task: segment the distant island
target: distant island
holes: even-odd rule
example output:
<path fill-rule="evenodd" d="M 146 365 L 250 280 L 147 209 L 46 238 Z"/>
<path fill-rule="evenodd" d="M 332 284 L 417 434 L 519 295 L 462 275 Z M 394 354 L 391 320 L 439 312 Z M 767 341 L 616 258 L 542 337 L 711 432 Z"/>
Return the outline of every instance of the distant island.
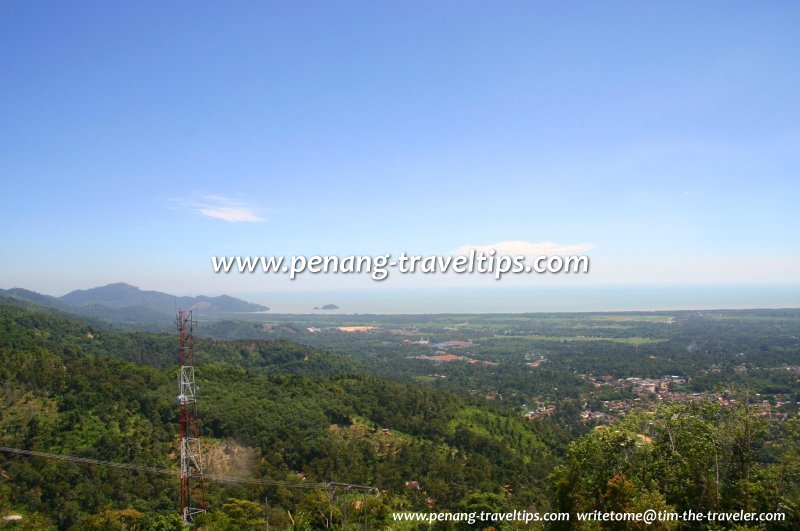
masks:
<path fill-rule="evenodd" d="M 322 310 L 338 310 L 339 308 L 337 305 L 333 304 L 326 304 L 321 307 Z"/>

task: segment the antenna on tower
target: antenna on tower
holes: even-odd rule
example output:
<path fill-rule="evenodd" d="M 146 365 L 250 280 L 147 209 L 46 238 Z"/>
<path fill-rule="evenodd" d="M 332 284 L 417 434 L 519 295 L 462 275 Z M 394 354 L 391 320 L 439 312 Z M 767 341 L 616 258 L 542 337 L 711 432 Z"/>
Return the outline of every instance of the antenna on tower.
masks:
<path fill-rule="evenodd" d="M 176 319 L 179 336 L 179 393 L 177 399 L 180 412 L 180 477 L 181 481 L 180 502 L 180 513 L 186 525 L 193 524 L 197 515 L 205 511 L 205 484 L 202 466 L 202 457 L 196 400 L 197 392 L 193 362 L 194 350 L 193 329 L 196 324 L 192 317 L 192 311 L 187 312 L 179 308 Z"/>

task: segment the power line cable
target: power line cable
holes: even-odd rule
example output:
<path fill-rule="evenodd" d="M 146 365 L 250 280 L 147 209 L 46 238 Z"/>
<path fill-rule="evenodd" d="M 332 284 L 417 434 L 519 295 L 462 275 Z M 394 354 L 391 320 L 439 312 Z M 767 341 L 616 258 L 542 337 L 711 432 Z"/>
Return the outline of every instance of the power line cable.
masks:
<path fill-rule="evenodd" d="M 224 483 L 236 483 L 310 489 L 341 489 L 377 493 L 378 489 L 374 487 L 336 482 L 295 482 L 275 480 L 260 478 L 252 478 L 210 473 L 204 473 L 203 477 L 209 480 Z M 150 473 L 170 475 L 176 475 L 178 470 L 102 460 L 53 453 L 5 447 L 0 447 L 1 452 L 60 460 L 77 463 L 113 467 Z"/>

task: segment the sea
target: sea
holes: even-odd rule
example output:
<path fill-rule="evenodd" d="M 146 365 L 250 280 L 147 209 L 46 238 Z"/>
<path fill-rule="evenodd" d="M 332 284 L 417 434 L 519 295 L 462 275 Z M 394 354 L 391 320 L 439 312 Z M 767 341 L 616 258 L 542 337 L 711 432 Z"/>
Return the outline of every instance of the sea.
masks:
<path fill-rule="evenodd" d="M 269 313 L 296 314 L 405 314 L 571 312 L 601 312 L 782 308 L 800 308 L 800 285 L 627 285 L 623 286 L 557 286 L 516 288 L 499 286 L 473 288 L 379 289 L 312 291 L 287 291 L 239 293 L 235 296 L 270 307 Z M 334 305 L 339 309 L 322 311 L 323 305 Z"/>

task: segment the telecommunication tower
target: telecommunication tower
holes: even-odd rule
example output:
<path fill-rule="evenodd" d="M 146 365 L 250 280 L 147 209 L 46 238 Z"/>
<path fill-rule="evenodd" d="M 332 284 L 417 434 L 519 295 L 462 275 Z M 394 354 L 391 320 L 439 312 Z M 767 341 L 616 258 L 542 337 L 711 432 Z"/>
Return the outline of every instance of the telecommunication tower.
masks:
<path fill-rule="evenodd" d="M 177 310 L 177 326 L 179 334 L 179 393 L 177 399 L 180 411 L 180 477 L 181 481 L 180 504 L 180 512 L 185 525 L 193 524 L 197 515 L 205 511 L 205 485 L 202 464 L 202 456 L 196 403 L 197 391 L 193 361 L 194 348 L 193 339 L 193 328 L 196 323 L 193 319 L 191 311 Z"/>

